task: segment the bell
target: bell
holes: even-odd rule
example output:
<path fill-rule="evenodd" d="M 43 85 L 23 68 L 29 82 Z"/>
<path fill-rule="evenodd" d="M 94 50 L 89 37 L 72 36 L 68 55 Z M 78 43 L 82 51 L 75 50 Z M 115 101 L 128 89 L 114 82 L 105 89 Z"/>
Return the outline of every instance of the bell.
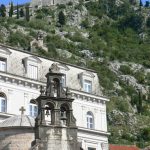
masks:
<path fill-rule="evenodd" d="M 49 111 L 49 107 L 44 108 L 46 109 L 46 111 L 45 115 L 47 115 L 47 118 L 50 114 Z"/>
<path fill-rule="evenodd" d="M 49 110 L 46 110 L 45 116 L 46 114 L 48 118 L 49 114 Z"/>
<path fill-rule="evenodd" d="M 61 112 L 61 120 L 67 120 L 66 114 L 65 110 L 64 112 Z"/>

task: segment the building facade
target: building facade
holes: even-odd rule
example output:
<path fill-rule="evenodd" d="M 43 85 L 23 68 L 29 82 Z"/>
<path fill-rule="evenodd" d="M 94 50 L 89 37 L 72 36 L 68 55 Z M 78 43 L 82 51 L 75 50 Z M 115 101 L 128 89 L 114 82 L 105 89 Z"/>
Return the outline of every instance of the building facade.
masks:
<path fill-rule="evenodd" d="M 26 109 L 25 114 L 34 117 L 36 117 L 38 109 L 36 105 L 29 102 L 33 99 L 36 99 L 40 94 L 40 86 L 46 86 L 46 78 L 45 76 L 48 72 L 51 65 L 55 63 L 60 69 L 61 73 L 66 74 L 62 79 L 62 84 L 64 88 L 68 87 L 71 93 L 71 97 L 74 99 L 73 106 L 73 112 L 76 119 L 76 124 L 78 128 L 78 141 L 82 143 L 82 148 L 85 150 L 108 150 L 108 134 L 107 130 L 106 109 L 106 102 L 109 101 L 107 98 L 103 97 L 101 92 L 98 78 L 97 74 L 93 70 L 87 69 L 73 65 L 35 55 L 29 52 L 18 50 L 7 46 L 1 45 L 0 48 L 0 122 L 12 116 L 20 114 L 19 108 L 23 107 Z"/>

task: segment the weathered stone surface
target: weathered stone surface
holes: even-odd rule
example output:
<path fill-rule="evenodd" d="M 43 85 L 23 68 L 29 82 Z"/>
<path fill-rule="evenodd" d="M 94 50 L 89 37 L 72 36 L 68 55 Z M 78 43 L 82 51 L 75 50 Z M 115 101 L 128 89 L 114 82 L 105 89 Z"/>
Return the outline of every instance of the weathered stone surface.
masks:
<path fill-rule="evenodd" d="M 3 150 L 15 150 L 19 149 L 24 150 L 28 150 L 31 146 L 31 142 L 34 138 L 34 133 L 33 128 L 22 128 L 24 127 L 20 128 L 16 127 L 17 128 L 1 128 L 0 131 L 0 149 Z"/>
<path fill-rule="evenodd" d="M 39 8 L 46 6 L 49 6 L 59 4 L 65 4 L 71 1 L 73 2 L 75 0 L 64 0 L 66 1 L 60 0 L 32 0 L 30 6 L 34 8 L 36 7 Z"/>
<path fill-rule="evenodd" d="M 79 143 L 77 141 L 77 134 L 76 129 L 67 128 L 61 127 L 51 127 L 53 126 L 45 127 L 47 126 L 43 127 L 44 126 L 40 127 L 39 126 L 39 131 L 41 139 L 37 145 L 39 146 L 39 149 L 48 150 L 59 150 L 57 149 L 64 150 L 79 150 Z"/>

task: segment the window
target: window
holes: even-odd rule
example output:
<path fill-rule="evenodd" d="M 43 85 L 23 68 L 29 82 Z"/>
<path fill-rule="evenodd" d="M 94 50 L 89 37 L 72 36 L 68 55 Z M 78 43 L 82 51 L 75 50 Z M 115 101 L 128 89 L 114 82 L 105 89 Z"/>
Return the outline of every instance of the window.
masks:
<path fill-rule="evenodd" d="M 92 82 L 88 80 L 84 80 L 83 87 L 84 91 L 90 93 L 92 92 Z"/>
<path fill-rule="evenodd" d="M 87 128 L 92 129 L 94 128 L 94 118 L 92 112 L 87 112 Z"/>
<path fill-rule="evenodd" d="M 62 76 L 62 87 L 65 87 L 66 85 L 66 76 Z"/>
<path fill-rule="evenodd" d="M 88 150 L 96 150 L 96 148 L 94 148 L 88 147 Z"/>
<path fill-rule="evenodd" d="M 38 77 L 38 66 L 37 66 L 30 64 L 29 63 L 28 73 L 28 77 L 33 79 L 37 79 Z"/>
<path fill-rule="evenodd" d="M 37 80 L 39 78 L 38 73 L 38 72 L 40 68 L 40 63 L 42 62 L 38 57 L 34 56 L 31 56 L 23 58 L 22 62 L 23 62 L 25 74 L 26 77 Z"/>
<path fill-rule="evenodd" d="M 6 112 L 7 105 L 6 96 L 5 98 L 4 94 L 0 93 L 0 112 Z"/>
<path fill-rule="evenodd" d="M 38 112 L 38 110 L 37 105 L 33 104 L 30 104 L 29 107 L 29 115 L 33 117 L 36 117 Z"/>
<path fill-rule="evenodd" d="M 0 71 L 6 71 L 6 59 L 0 58 Z"/>

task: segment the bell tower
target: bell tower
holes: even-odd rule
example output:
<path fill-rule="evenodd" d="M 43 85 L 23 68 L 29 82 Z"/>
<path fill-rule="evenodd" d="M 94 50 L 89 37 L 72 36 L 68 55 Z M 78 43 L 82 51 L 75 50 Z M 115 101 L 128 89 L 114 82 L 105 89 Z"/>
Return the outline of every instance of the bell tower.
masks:
<path fill-rule="evenodd" d="M 73 115 L 72 104 L 73 100 L 70 96 L 70 93 L 67 87 L 65 91 L 62 85 L 62 79 L 64 75 L 64 74 L 60 73 L 59 67 L 55 63 L 51 65 L 51 66 L 48 73 L 46 74 L 47 82 L 46 90 L 44 90 L 42 86 L 41 89 L 41 94 L 37 99 L 33 101 L 32 99 L 31 103 L 36 103 L 38 107 L 38 115 L 35 120 L 35 141 L 32 142 L 32 146 L 35 147 L 37 146 L 40 150 L 79 150 L 79 145 L 77 141 L 77 133 L 76 120 Z"/>

